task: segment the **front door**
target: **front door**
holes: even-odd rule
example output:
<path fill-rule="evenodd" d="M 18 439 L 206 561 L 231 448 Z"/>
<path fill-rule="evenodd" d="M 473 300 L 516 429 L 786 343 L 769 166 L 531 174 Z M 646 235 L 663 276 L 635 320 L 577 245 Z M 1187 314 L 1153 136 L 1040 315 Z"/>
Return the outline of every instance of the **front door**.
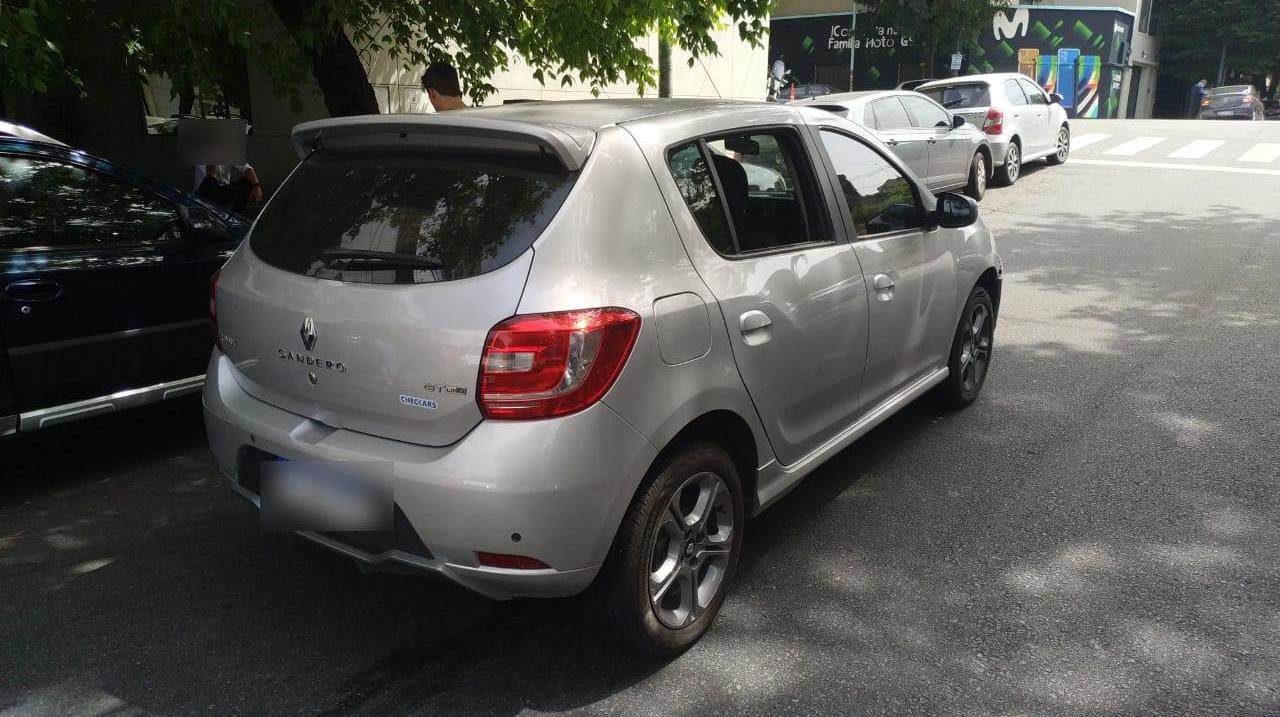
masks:
<path fill-rule="evenodd" d="M 778 459 L 784 464 L 796 463 L 857 419 L 858 384 L 863 373 L 867 332 L 867 299 L 857 258 L 849 244 L 835 237 L 828 196 L 814 174 L 809 145 L 799 131 L 791 127 L 749 130 L 690 142 L 669 151 L 667 161 L 682 197 L 697 223 L 700 236 L 682 236 L 695 267 L 721 306 L 735 361 Z M 781 180 L 765 190 L 747 178 L 762 173 L 748 164 L 781 174 Z"/>
<path fill-rule="evenodd" d="M 208 279 L 219 256 L 202 242 L 186 236 L 175 206 L 165 198 L 88 168 L 42 156 L 0 155 L 0 203 L 9 209 L 0 220 L 0 318 L 18 411 L 55 406 L 201 374 L 211 346 L 207 315 Z"/>
<path fill-rule="evenodd" d="M 928 185 L 930 189 L 943 189 L 955 187 L 964 183 L 967 179 L 970 156 L 967 151 L 967 141 L 957 134 L 950 114 L 931 99 L 921 95 L 916 97 L 904 95 L 901 99 L 911 117 L 913 124 L 929 137 L 929 158 Z"/>
<path fill-rule="evenodd" d="M 861 412 L 867 412 L 898 391 L 946 362 L 951 340 L 956 288 L 954 261 L 941 230 L 930 229 L 926 212 L 911 181 L 887 158 L 861 140 L 828 127 L 817 132 L 826 151 L 833 182 L 840 188 L 846 227 L 852 238 L 869 294 L 869 322 L 867 362 L 860 390 Z"/>
<path fill-rule="evenodd" d="M 894 153 L 921 181 L 928 182 L 930 141 L 934 133 L 920 129 L 915 126 L 903 105 L 897 97 L 892 96 L 869 103 L 875 117 L 878 136 Z"/>

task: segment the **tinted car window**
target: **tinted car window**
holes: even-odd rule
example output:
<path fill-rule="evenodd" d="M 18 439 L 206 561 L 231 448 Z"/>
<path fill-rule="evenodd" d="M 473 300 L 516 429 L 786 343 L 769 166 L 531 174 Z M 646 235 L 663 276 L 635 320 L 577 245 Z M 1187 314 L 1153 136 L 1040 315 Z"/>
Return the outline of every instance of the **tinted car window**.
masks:
<path fill-rule="evenodd" d="M 1004 88 L 1007 99 L 1014 105 L 1026 105 L 1028 102 L 1019 82 L 1013 79 L 1005 80 Z"/>
<path fill-rule="evenodd" d="M 1036 105 L 1047 105 L 1048 101 L 1044 93 L 1040 88 L 1029 81 L 1021 80 L 1019 82 L 1023 89 L 1026 96 L 1031 104 Z"/>
<path fill-rule="evenodd" d="M 576 176 L 550 160 L 512 158 L 504 159 L 436 155 L 347 153 L 321 150 L 308 157 L 277 192 L 258 220 L 250 240 L 254 253 L 271 265 L 294 273 L 358 283 L 420 284 L 463 279 L 492 271 L 510 262 L 530 247 L 562 204 Z"/>
<path fill-rule="evenodd" d="M 775 130 L 710 138 L 678 147 L 668 156 L 672 171 L 683 196 L 709 243 L 722 254 L 731 256 L 761 251 L 770 251 L 820 240 L 818 227 L 810 223 L 816 218 L 812 175 L 797 138 L 788 130 Z M 706 155 L 712 161 L 707 175 Z"/>
<path fill-rule="evenodd" d="M 0 217 L 0 249 L 47 247 L 90 247 L 154 243 L 174 238 L 172 230 L 178 214 L 172 204 L 160 197 L 95 171 L 50 159 L 15 156 L 0 156 L 0 205 L 4 210 Z"/>
<path fill-rule="evenodd" d="M 923 214 L 910 181 L 883 157 L 861 142 L 845 135 L 823 130 L 820 135 L 830 157 L 838 178 L 839 187 L 845 199 L 848 212 L 846 216 L 859 237 L 923 227 Z"/>
<path fill-rule="evenodd" d="M 1251 93 L 1253 88 L 1251 85 L 1240 85 L 1238 86 L 1226 86 L 1213 88 L 1209 91 L 1209 95 L 1239 94 Z"/>
<path fill-rule="evenodd" d="M 949 110 L 988 107 L 991 103 L 989 86 L 983 83 L 951 85 L 918 90 L 923 94 Z"/>
<path fill-rule="evenodd" d="M 929 100 L 923 97 L 913 97 L 905 96 L 900 99 L 907 110 L 913 122 L 914 126 L 922 128 L 951 127 L 951 119 L 947 112 Z"/>
<path fill-rule="evenodd" d="M 734 250 L 733 242 L 724 213 L 724 208 L 699 145 L 694 142 L 670 151 L 669 164 L 678 188 L 707 241 L 721 254 L 732 254 Z"/>
<path fill-rule="evenodd" d="M 911 121 L 904 108 L 897 98 L 892 97 L 873 102 L 871 106 L 877 118 L 876 125 L 879 130 L 890 130 L 911 128 Z"/>

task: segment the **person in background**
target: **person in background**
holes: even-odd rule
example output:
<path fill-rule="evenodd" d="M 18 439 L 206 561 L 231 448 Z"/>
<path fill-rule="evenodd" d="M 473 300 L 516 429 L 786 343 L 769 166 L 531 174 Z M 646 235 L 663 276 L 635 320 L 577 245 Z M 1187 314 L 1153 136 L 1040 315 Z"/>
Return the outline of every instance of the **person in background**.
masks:
<path fill-rule="evenodd" d="M 254 169 L 250 164 L 232 165 L 195 165 L 195 195 L 225 208 L 241 211 L 247 207 L 259 205 L 262 200 L 262 191 L 260 182 Z M 240 175 L 232 181 L 231 177 L 233 172 Z"/>
<path fill-rule="evenodd" d="M 1201 79 L 1192 87 L 1192 99 L 1191 118 L 1197 117 L 1203 101 L 1208 94 L 1207 79 Z"/>
<path fill-rule="evenodd" d="M 422 86 L 435 110 L 441 112 L 467 108 L 462 99 L 462 93 L 456 68 L 446 62 L 433 62 L 427 68 L 422 78 Z"/>

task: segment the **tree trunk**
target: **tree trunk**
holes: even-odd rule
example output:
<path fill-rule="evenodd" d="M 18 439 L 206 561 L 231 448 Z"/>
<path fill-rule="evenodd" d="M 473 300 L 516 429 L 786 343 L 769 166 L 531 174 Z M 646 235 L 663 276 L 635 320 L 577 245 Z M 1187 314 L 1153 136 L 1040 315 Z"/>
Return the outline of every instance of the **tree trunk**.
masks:
<path fill-rule="evenodd" d="M 269 0 L 300 49 L 311 62 L 315 79 L 320 88 L 328 111 L 332 117 L 379 113 L 376 98 L 358 54 L 339 22 L 325 29 L 319 42 L 309 42 L 305 40 L 309 30 L 309 12 L 320 0 Z"/>
<path fill-rule="evenodd" d="M 658 60 L 658 96 L 661 98 L 669 98 L 671 95 L 671 46 L 669 40 L 659 37 Z"/>

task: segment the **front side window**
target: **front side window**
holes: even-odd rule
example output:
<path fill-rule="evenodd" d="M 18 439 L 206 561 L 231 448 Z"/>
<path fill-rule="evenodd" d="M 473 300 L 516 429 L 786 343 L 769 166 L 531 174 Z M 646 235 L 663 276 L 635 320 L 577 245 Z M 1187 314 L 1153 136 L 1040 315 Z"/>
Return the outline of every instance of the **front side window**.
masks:
<path fill-rule="evenodd" d="M 732 256 L 779 249 L 823 240 L 813 204 L 816 198 L 811 172 L 798 139 L 788 129 L 717 136 L 680 145 L 669 152 L 668 163 L 681 194 L 707 240 L 720 254 Z"/>
<path fill-rule="evenodd" d="M 421 284 L 463 279 L 490 272 L 511 262 L 531 246 L 561 206 L 577 176 L 550 160 L 403 153 L 399 154 L 321 150 L 308 157 L 280 189 L 259 218 L 250 241 L 254 253 L 273 266 L 299 274 L 354 283 Z"/>
<path fill-rule="evenodd" d="M 1005 81 L 1004 86 L 1006 96 L 1011 104 L 1021 106 L 1029 103 L 1023 91 L 1020 83 L 1016 80 L 1011 79 Z"/>
<path fill-rule="evenodd" d="M 847 207 L 846 217 L 859 238 L 918 228 L 924 226 L 924 217 L 911 182 L 883 157 L 863 143 L 845 135 L 825 130 L 819 133 L 830 157 Z"/>
<path fill-rule="evenodd" d="M 911 121 L 901 103 L 895 96 L 871 103 L 877 119 L 876 125 L 879 130 L 889 130 L 906 129 L 911 127 Z"/>
<path fill-rule="evenodd" d="M 930 129 L 938 127 L 951 127 L 950 116 L 940 107 L 931 101 L 923 97 L 913 97 L 905 96 L 900 99 L 911 116 L 914 127 Z"/>
<path fill-rule="evenodd" d="M 1047 105 L 1048 101 L 1042 89 L 1029 81 L 1019 80 L 1031 105 Z"/>
<path fill-rule="evenodd" d="M 177 218 L 176 210 L 168 201 L 124 182 L 88 169 L 48 158 L 0 155 L 0 205 L 4 210 L 0 217 L 0 250 L 33 248 L 98 247 L 156 243 L 174 237 L 172 229 Z"/>

